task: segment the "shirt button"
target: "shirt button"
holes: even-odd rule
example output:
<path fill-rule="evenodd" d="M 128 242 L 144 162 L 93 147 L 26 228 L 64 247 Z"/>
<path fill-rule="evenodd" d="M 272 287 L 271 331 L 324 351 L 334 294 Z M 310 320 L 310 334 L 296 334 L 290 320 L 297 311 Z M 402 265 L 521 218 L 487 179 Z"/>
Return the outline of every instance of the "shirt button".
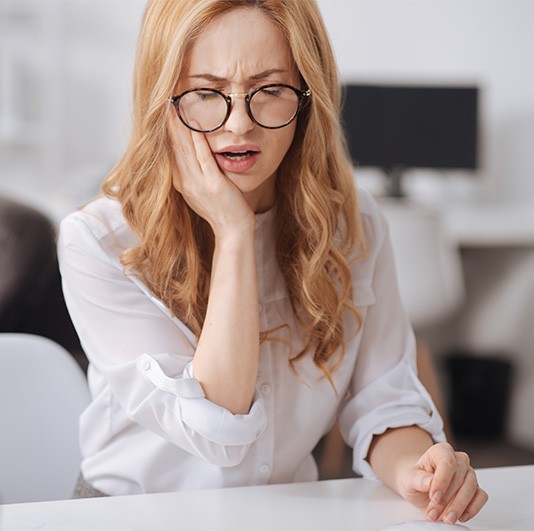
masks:
<path fill-rule="evenodd" d="M 262 474 L 266 474 L 269 473 L 270 469 L 270 466 L 266 464 L 262 464 L 259 468 L 259 470 Z"/>
<path fill-rule="evenodd" d="M 140 369 L 147 371 L 151 368 L 151 364 L 149 360 L 142 360 L 139 364 Z"/>
<path fill-rule="evenodd" d="M 266 395 L 268 395 L 270 393 L 271 389 L 271 387 L 267 384 L 263 384 L 261 387 L 261 392 Z"/>

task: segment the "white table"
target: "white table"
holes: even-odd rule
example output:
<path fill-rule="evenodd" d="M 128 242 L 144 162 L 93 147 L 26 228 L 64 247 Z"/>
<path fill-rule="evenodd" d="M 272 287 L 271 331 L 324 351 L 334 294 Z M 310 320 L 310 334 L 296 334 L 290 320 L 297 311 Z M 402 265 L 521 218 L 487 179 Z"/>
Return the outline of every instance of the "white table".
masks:
<path fill-rule="evenodd" d="M 318 482 L 173 493 L 6 505 L 0 507 L 0 531 L 125 531 L 218 530 L 238 531 L 317 530 L 323 531 L 350 530 L 374 531 L 400 522 L 422 519 L 419 511 L 379 483 L 361 479 L 345 479 Z M 514 467 L 478 470 L 480 483 L 490 493 L 490 500 L 482 513 L 467 525 L 470 530 L 534 531 L 534 504 L 531 497 L 534 492 L 534 466 Z M 436 531 L 440 531 L 441 525 L 435 525 Z"/>
<path fill-rule="evenodd" d="M 446 230 L 451 240 L 462 247 L 475 248 L 530 247 L 534 246 L 534 207 L 531 200 L 522 202 L 482 203 L 452 205 L 442 210 Z"/>

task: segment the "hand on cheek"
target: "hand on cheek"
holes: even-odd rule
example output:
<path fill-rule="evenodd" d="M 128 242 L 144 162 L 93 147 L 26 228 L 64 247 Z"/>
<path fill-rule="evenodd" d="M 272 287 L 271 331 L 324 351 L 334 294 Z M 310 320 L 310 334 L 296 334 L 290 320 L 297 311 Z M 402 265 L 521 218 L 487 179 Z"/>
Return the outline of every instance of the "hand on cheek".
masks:
<path fill-rule="evenodd" d="M 175 189 L 182 194 L 189 206 L 200 216 L 210 223 L 215 233 L 234 228 L 249 227 L 254 225 L 254 216 L 240 191 L 220 170 L 214 158 L 207 140 L 205 134 L 192 131 L 181 123 L 175 112 L 170 112 L 167 128 L 173 146 L 175 170 L 173 176 L 173 184 Z"/>

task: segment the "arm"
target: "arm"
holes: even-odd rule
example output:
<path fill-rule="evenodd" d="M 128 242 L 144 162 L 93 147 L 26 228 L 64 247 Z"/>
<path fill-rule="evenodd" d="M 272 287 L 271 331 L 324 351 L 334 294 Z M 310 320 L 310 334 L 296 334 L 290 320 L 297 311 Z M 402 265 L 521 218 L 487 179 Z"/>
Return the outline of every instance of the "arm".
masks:
<path fill-rule="evenodd" d="M 381 435 L 374 436 L 369 450 L 368 459 L 373 469 L 382 482 L 395 491 L 400 493 L 401 487 L 399 479 L 404 470 L 416 463 L 420 456 L 433 445 L 433 441 L 427 432 L 414 426 L 394 429 L 389 429 Z"/>
<path fill-rule="evenodd" d="M 433 521 L 441 519 L 449 523 L 464 522 L 476 515 L 487 501 L 488 497 L 485 491 L 478 486 L 476 475 L 470 465 L 468 456 L 462 452 L 457 452 L 447 443 L 434 444 L 427 432 L 415 426 L 387 430 L 384 434 L 373 437 L 368 456 L 369 462 L 379 478 L 388 486 L 423 511 L 427 519 Z"/>
<path fill-rule="evenodd" d="M 236 414 L 247 414 L 252 401 L 258 369 L 259 343 L 259 317 L 253 237 L 248 235 L 243 238 L 217 239 L 214 255 L 209 300 L 205 321 L 194 357 L 194 374 L 204 389 L 207 398 Z"/>
<path fill-rule="evenodd" d="M 349 343 L 348 347 L 358 350 L 350 390 L 350 397 L 343 406 L 339 419 L 340 428 L 347 443 L 354 448 L 353 470 L 367 477 L 373 477 L 377 472 L 369 465 L 369 449 L 374 437 L 390 428 L 414 425 L 427 432 L 433 441 L 445 440 L 441 419 L 430 397 L 417 378 L 415 362 L 415 338 L 402 305 L 396 279 L 393 254 L 388 235 L 387 224 L 371 197 L 367 193 L 359 192 L 365 233 L 369 249 L 367 258 L 357 264 L 353 273 L 355 289 L 361 291 L 366 287 L 373 295 L 368 306 L 359 305 L 363 319 L 362 326 L 354 345 Z"/>
<path fill-rule="evenodd" d="M 233 415 L 227 410 L 206 399 L 202 388 L 192 374 L 191 366 L 198 343 L 194 335 L 148 288 L 138 276 L 125 274 L 120 258 L 124 245 L 133 245 L 135 241 L 119 223 L 120 207 L 99 200 L 97 207 L 90 205 L 68 217 L 62 224 L 58 246 L 65 298 L 73 321 L 90 362 L 90 381 L 95 402 L 94 409 L 95 420 L 100 414 L 104 426 L 108 426 L 111 436 L 119 435 L 124 416 L 134 423 L 192 454 L 220 466 L 234 466 L 243 460 L 250 446 L 264 431 L 266 420 L 261 400 L 256 401 L 247 415 Z M 91 449 L 100 448 L 98 439 L 83 442 Z M 108 423 L 108 413 L 102 414 L 102 407 L 112 410 L 114 418 Z M 116 227 L 118 232 L 109 232 L 109 227 Z M 115 245 L 120 232 L 120 244 Z"/>
<path fill-rule="evenodd" d="M 478 488 L 475 475 L 465 454 L 454 451 L 448 443 L 433 443 L 444 440 L 443 427 L 439 414 L 428 393 L 417 377 L 415 356 L 416 348 L 414 335 L 402 306 L 396 279 L 393 254 L 388 235 L 387 223 L 370 197 L 362 192 L 360 199 L 366 236 L 369 246 L 369 257 L 360 263 L 354 273 L 361 284 L 370 282 L 374 296 L 374 302 L 364 312 L 353 379 L 350 390 L 351 396 L 340 415 L 340 427 L 345 439 L 354 449 L 354 469 L 365 476 L 378 476 L 383 482 L 423 511 L 429 520 L 468 518 L 477 513 L 485 502 L 485 493 Z M 438 491 L 444 493 L 440 499 L 435 498 Z"/>
<path fill-rule="evenodd" d="M 208 306 L 205 321 L 194 357 L 194 374 L 201 384 L 207 397 L 212 401 L 235 414 L 248 412 L 252 402 L 258 368 L 259 346 L 259 324 L 258 295 L 254 248 L 254 215 L 240 191 L 220 172 L 204 135 L 189 130 L 180 123 L 175 113 L 170 112 L 168 130 L 174 147 L 176 168 L 173 184 L 194 211 L 209 223 L 215 235 L 215 248 Z"/>

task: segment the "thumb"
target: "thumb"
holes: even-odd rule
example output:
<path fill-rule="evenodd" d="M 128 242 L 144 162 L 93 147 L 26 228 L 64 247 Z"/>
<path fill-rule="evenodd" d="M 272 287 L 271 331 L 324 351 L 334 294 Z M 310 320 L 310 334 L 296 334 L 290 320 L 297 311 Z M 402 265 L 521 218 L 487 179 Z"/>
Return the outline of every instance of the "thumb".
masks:
<path fill-rule="evenodd" d="M 433 475 L 426 471 L 415 467 L 405 476 L 405 485 L 407 489 L 416 492 L 429 492 L 432 483 Z"/>

